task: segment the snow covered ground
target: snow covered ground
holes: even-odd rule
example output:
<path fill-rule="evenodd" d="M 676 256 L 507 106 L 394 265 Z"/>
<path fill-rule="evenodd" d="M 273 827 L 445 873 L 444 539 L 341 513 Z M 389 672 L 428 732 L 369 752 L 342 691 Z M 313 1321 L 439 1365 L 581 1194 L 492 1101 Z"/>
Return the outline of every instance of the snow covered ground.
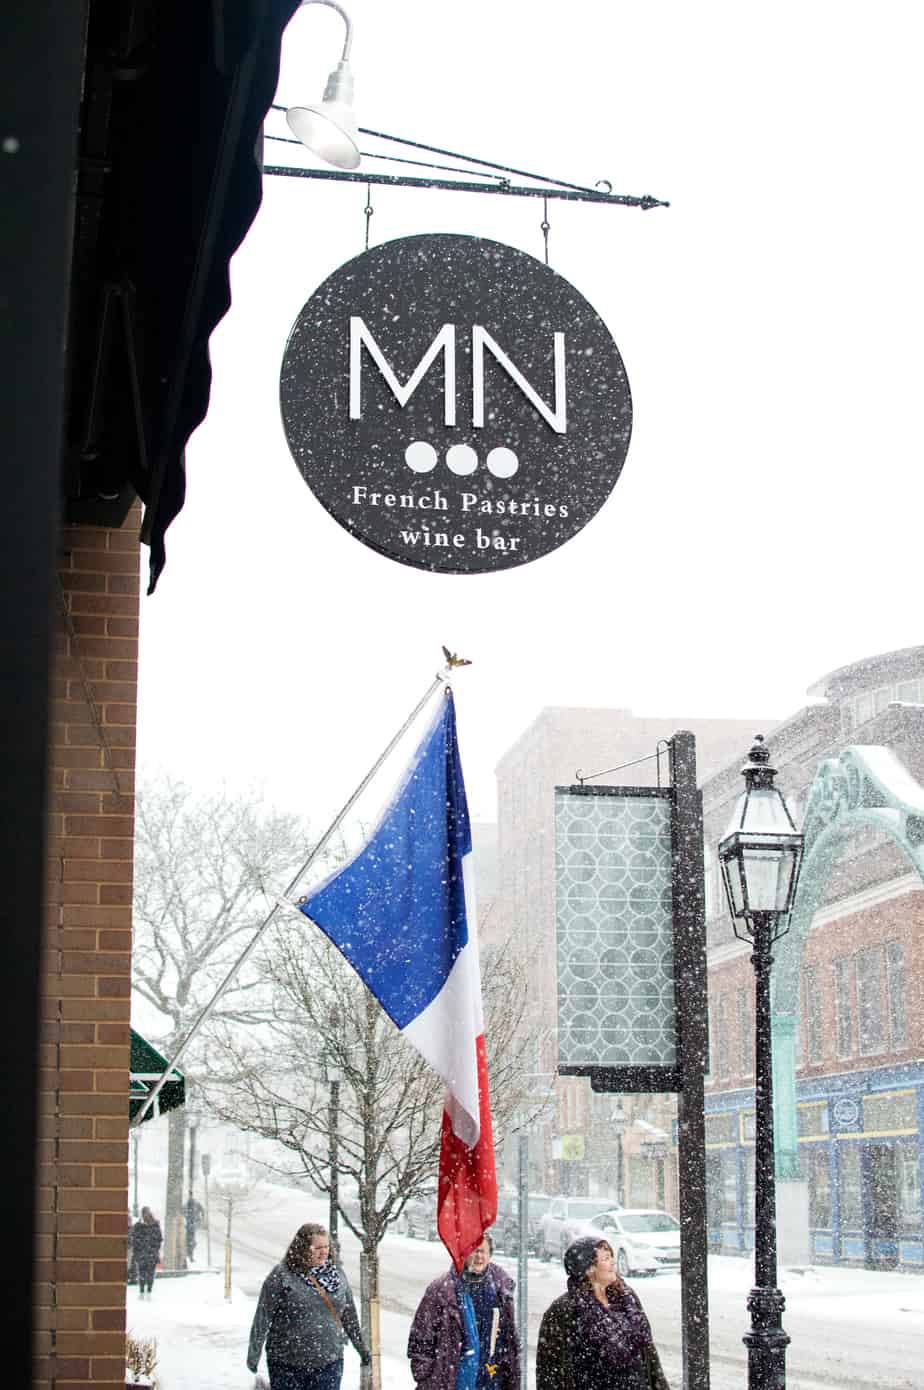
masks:
<path fill-rule="evenodd" d="M 151 1298 L 142 1300 L 134 1288 L 128 1290 L 127 1329 L 137 1337 L 156 1338 L 158 1358 L 156 1376 L 160 1390 L 252 1390 L 256 1379 L 246 1368 L 246 1347 L 257 1299 L 232 1287 L 230 1302 L 225 1298 L 223 1273 L 211 1272 L 157 1279 Z M 407 1338 L 407 1320 L 398 1314 L 381 1314 L 383 1386 L 390 1390 L 412 1390 L 413 1383 L 402 1351 Z M 351 1348 L 346 1348 L 343 1390 L 354 1390 L 359 1384 L 360 1361 Z M 265 1358 L 261 1359 L 260 1375 L 266 1376 Z"/>
<path fill-rule="evenodd" d="M 185 1276 L 158 1277 L 151 1300 L 140 1300 L 136 1288 L 128 1288 L 128 1327 L 136 1336 L 157 1338 L 159 1390 L 253 1390 L 254 1379 L 245 1366 L 248 1334 L 261 1283 L 302 1220 L 325 1220 L 326 1203 L 314 1195 L 266 1183 L 252 1209 L 236 1217 L 231 1300 L 224 1300 L 224 1272 L 197 1267 Z M 789 1390 L 924 1390 L 924 1275 L 827 1267 L 781 1268 L 779 1281 L 787 1302 L 783 1323 L 793 1340 L 787 1360 Z M 405 1355 L 410 1314 L 428 1281 L 448 1267 L 448 1258 L 440 1245 L 389 1234 L 381 1246 L 383 1299 L 392 1306 L 381 1311 L 382 1390 L 414 1390 Z M 741 1390 L 746 1382 L 745 1351 L 740 1338 L 747 1327 L 746 1298 L 753 1280 L 753 1261 L 712 1255 L 709 1260 L 711 1390 Z M 671 1386 L 681 1387 L 680 1273 L 663 1273 L 652 1279 L 632 1280 L 649 1315 Z M 565 1288 L 561 1264 L 529 1261 L 530 1346 L 531 1360 L 541 1311 Z M 165 1172 L 153 1140 L 146 1137 L 140 1196 L 160 1212 Z M 341 1230 L 344 1262 L 355 1292 L 358 1288 L 357 1242 L 349 1232 Z M 347 1349 L 343 1390 L 356 1390 L 359 1384 L 359 1358 Z M 215 1267 L 223 1260 L 223 1232 L 213 1212 L 211 1252 Z M 200 1231 L 197 1258 L 206 1264 L 206 1235 Z M 501 1257 L 500 1261 L 516 1279 L 516 1261 Z"/>
<path fill-rule="evenodd" d="M 224 1274 L 213 1271 L 157 1279 L 151 1299 L 141 1300 L 133 1287 L 128 1290 L 128 1328 L 137 1336 L 157 1339 L 159 1390 L 252 1390 L 254 1379 L 245 1366 L 247 1340 L 256 1297 L 232 1286 L 230 1302 L 224 1298 Z M 831 1326 L 880 1325 L 884 1337 L 890 1336 L 896 1319 L 919 1328 L 924 1318 L 924 1279 L 907 1275 L 813 1267 L 802 1273 L 787 1271 L 782 1276 L 783 1289 L 792 1305 L 798 1305 L 800 1319 L 817 1320 L 819 1333 L 833 1330 Z M 382 1349 L 382 1379 L 384 1390 L 412 1390 L 413 1384 L 404 1355 L 409 1320 L 402 1314 L 383 1312 L 381 1319 Z M 744 1270 L 742 1261 L 718 1258 L 710 1261 L 710 1288 L 740 1290 Z M 713 1390 L 742 1390 L 741 1370 L 717 1364 L 712 1377 Z M 924 1385 L 921 1363 L 907 1365 L 907 1377 L 877 1381 L 886 1390 Z M 359 1361 L 352 1349 L 347 1348 L 343 1390 L 354 1390 L 359 1384 Z M 817 1382 L 790 1375 L 790 1390 L 808 1390 L 820 1384 L 831 1390 L 832 1379 Z M 856 1366 L 858 1382 L 869 1383 L 869 1368 Z M 672 1383 L 679 1387 L 677 1368 L 671 1365 Z M 639 1284 L 643 1299 L 647 1284 Z"/>

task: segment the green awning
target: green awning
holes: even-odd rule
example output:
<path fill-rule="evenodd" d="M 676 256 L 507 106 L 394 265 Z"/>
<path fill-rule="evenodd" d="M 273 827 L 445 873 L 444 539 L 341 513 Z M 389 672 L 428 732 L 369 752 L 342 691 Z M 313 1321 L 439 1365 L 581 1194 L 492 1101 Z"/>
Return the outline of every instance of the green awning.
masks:
<path fill-rule="evenodd" d="M 134 1122 L 144 1103 L 168 1065 L 168 1060 L 151 1044 L 132 1028 L 131 1031 L 129 1110 L 130 1122 Z M 185 1079 L 182 1072 L 174 1068 L 158 1095 L 156 1100 L 145 1116 L 146 1121 L 156 1115 L 176 1108 L 185 1103 Z"/>

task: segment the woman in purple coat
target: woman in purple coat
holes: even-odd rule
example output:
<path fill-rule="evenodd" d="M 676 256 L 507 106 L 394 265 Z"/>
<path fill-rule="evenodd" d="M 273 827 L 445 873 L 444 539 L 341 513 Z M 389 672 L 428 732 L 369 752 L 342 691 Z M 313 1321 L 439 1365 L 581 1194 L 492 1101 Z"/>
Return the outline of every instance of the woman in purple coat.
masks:
<path fill-rule="evenodd" d="M 428 1285 L 413 1320 L 408 1341 L 408 1357 L 418 1390 L 519 1390 L 519 1348 L 513 1300 L 514 1283 L 504 1271 L 490 1259 L 494 1244 L 488 1235 L 469 1257 L 460 1276 L 453 1269 Z"/>
<path fill-rule="evenodd" d="M 543 1316 L 539 1333 L 536 1366 L 536 1390 L 669 1390 L 652 1338 L 651 1329 L 638 1297 L 615 1271 L 612 1248 L 607 1241 L 589 1237 L 574 1241 L 563 1255 L 568 1281 L 567 1292 L 553 1302 Z"/>

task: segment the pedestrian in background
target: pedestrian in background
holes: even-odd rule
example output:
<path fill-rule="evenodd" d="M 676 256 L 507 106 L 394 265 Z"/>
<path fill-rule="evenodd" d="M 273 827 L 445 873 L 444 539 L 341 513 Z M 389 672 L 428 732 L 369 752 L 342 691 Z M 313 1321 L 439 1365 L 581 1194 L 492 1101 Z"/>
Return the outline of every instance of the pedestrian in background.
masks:
<path fill-rule="evenodd" d="M 185 1205 L 186 1246 L 187 1260 L 192 1261 L 194 1257 L 197 1231 L 204 1221 L 205 1217 L 205 1209 L 199 1201 L 190 1196 Z"/>
<path fill-rule="evenodd" d="M 132 1249 L 141 1298 L 151 1295 L 162 1241 L 161 1226 L 148 1206 L 142 1206 L 141 1217 L 134 1225 L 131 1233 Z"/>
<path fill-rule="evenodd" d="M 588 1237 L 574 1241 L 563 1255 L 568 1281 L 567 1292 L 552 1303 L 543 1316 L 540 1327 L 536 1363 L 536 1390 L 669 1390 L 652 1337 L 650 1325 L 637 1296 L 615 1271 L 612 1246 L 606 1241 Z"/>
<path fill-rule="evenodd" d="M 421 1390 L 518 1390 L 520 1349 L 513 1302 L 514 1283 L 503 1269 L 491 1261 L 493 1242 L 488 1234 L 466 1261 L 461 1276 L 452 1269 L 429 1285 L 417 1309 L 410 1330 L 407 1352 L 415 1382 Z"/>
<path fill-rule="evenodd" d="M 251 1330 L 247 1356 L 247 1367 L 255 1374 L 265 1342 L 271 1390 L 339 1390 L 343 1369 L 343 1349 L 349 1339 L 366 1366 L 372 1359 L 365 1347 L 353 1298 L 344 1270 L 330 1258 L 330 1238 L 324 1226 L 309 1222 L 298 1229 L 281 1263 L 275 1266 L 263 1283 Z"/>

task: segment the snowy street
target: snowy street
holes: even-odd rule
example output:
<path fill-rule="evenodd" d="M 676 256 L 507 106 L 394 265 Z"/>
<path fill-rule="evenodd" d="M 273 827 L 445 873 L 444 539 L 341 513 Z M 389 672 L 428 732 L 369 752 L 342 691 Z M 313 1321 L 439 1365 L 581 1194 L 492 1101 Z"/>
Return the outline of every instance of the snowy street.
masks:
<path fill-rule="evenodd" d="M 128 1292 L 128 1328 L 137 1336 L 157 1338 L 160 1390 L 230 1390 L 254 1383 L 245 1366 L 246 1341 L 261 1282 L 302 1220 L 324 1219 L 325 1204 L 283 1188 L 266 1188 L 258 1208 L 239 1220 L 234 1237 L 231 1302 L 224 1299 L 223 1238 L 213 1220 L 211 1272 L 205 1272 L 206 1247 L 204 1230 L 196 1253 L 202 1262 L 188 1276 L 159 1278 L 151 1301 L 140 1301 L 133 1286 Z M 813 1267 L 803 1272 L 782 1270 L 781 1283 L 787 1302 L 784 1324 L 792 1339 L 787 1361 L 789 1390 L 921 1390 L 924 1361 L 924 1278 L 909 1274 Z M 411 1390 L 412 1383 L 404 1352 L 410 1316 L 426 1284 L 447 1267 L 447 1256 L 440 1245 L 389 1235 L 381 1246 L 383 1386 L 390 1390 Z M 747 1326 L 745 1301 L 752 1274 L 750 1261 L 714 1256 L 709 1263 L 713 1390 L 739 1390 L 745 1383 L 746 1356 L 741 1337 Z M 681 1390 L 680 1275 L 664 1274 L 632 1281 L 647 1310 L 671 1385 Z M 542 1311 L 564 1288 L 564 1276 L 558 1265 L 529 1261 L 530 1361 Z M 358 1289 L 357 1241 L 349 1232 L 343 1232 L 343 1257 L 355 1293 Z M 344 1387 L 351 1390 L 359 1383 L 359 1359 L 348 1349 Z M 515 1277 L 516 1261 L 499 1260 Z"/>

